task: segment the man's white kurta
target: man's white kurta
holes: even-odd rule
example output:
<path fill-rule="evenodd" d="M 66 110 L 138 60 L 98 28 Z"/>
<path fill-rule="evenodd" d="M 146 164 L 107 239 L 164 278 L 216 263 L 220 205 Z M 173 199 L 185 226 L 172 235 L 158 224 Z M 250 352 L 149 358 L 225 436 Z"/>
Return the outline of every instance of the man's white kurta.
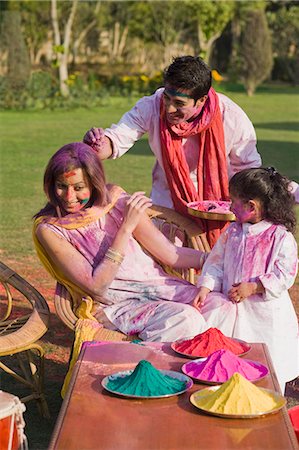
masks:
<path fill-rule="evenodd" d="M 125 113 L 118 123 L 105 130 L 105 135 L 109 137 L 113 144 L 113 158 L 120 157 L 125 153 L 147 132 L 150 147 L 156 158 L 152 176 L 152 195 L 153 203 L 169 207 L 173 207 L 172 201 L 163 167 L 161 150 L 159 121 L 160 113 L 160 103 L 164 88 L 160 88 L 152 95 L 141 98 L 129 112 Z M 223 122 L 227 163 L 229 178 L 235 173 L 243 169 L 261 166 L 261 159 L 256 147 L 256 135 L 252 123 L 242 109 L 226 96 L 222 94 L 217 94 L 219 98 L 219 104 Z M 193 136 L 183 140 L 183 147 L 190 170 L 191 179 L 197 186 L 197 168 L 199 147 L 198 142 L 198 136 Z"/>

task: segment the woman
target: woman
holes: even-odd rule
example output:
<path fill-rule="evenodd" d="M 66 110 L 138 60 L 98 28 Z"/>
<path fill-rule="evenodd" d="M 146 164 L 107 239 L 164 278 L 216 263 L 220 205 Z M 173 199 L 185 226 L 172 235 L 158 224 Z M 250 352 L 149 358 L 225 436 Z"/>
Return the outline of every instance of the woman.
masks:
<path fill-rule="evenodd" d="M 141 191 L 129 196 L 117 186 L 106 184 L 103 168 L 94 150 L 82 142 L 65 145 L 52 156 L 45 171 L 44 182 L 44 190 L 48 199 L 47 205 L 35 216 L 34 236 L 39 255 L 45 266 L 55 278 L 71 292 L 73 297 L 91 296 L 96 304 L 95 317 L 107 327 L 118 330 L 127 335 L 137 334 L 142 340 L 159 341 L 171 341 L 203 332 L 207 327 L 202 315 L 191 304 L 198 296 L 198 287 L 176 277 L 167 275 L 149 254 L 166 264 L 175 268 L 201 268 L 206 256 L 203 252 L 173 245 L 152 223 L 145 212 L 152 202 Z"/>

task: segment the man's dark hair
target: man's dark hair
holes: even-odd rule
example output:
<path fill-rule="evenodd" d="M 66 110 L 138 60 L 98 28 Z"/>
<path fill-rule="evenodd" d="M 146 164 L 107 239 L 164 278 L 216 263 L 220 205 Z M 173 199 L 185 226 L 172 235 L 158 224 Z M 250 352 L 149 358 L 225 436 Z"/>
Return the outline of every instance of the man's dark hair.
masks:
<path fill-rule="evenodd" d="M 183 56 L 174 58 L 173 62 L 164 70 L 164 84 L 176 89 L 187 90 L 191 92 L 191 96 L 195 101 L 207 94 L 211 86 L 212 78 L 210 69 L 207 65 L 201 58 L 192 56 Z"/>

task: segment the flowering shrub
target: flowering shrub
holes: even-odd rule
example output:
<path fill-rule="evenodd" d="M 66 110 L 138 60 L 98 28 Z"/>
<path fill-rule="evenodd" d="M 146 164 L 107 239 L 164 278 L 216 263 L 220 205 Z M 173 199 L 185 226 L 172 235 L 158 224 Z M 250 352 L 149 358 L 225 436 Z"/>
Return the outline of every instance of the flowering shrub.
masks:
<path fill-rule="evenodd" d="M 219 82 L 223 81 L 224 79 L 219 73 L 217 70 L 213 69 L 212 72 L 212 77 L 214 81 Z"/>
<path fill-rule="evenodd" d="M 158 72 L 150 77 L 143 73 L 130 75 L 122 75 L 102 76 L 94 72 L 90 71 L 83 73 L 77 71 L 70 73 L 66 82 L 69 88 L 69 97 L 63 97 L 60 92 L 58 79 L 52 72 L 40 71 L 32 72 L 29 83 L 24 90 L 16 95 L 13 91 L 8 89 L 5 78 L 0 79 L 0 109 L 42 109 L 46 108 L 53 109 L 59 108 L 92 107 L 101 105 L 108 96 L 139 96 L 152 94 L 156 89 L 162 85 L 162 72 Z"/>

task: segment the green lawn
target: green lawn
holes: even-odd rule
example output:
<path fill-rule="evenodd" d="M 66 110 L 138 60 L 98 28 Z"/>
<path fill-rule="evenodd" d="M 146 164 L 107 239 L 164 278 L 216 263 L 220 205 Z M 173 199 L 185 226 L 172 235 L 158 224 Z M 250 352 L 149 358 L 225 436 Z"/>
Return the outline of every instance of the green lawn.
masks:
<path fill-rule="evenodd" d="M 105 127 L 117 121 L 123 113 L 135 103 L 134 99 L 114 98 L 109 100 L 104 107 L 92 109 L 81 109 L 70 111 L 54 111 L 22 112 L 4 111 L 0 112 L 0 143 L 1 147 L 0 174 L 1 187 L 0 204 L 1 209 L 0 222 L 0 236 L 2 259 L 9 259 L 13 256 L 16 260 L 34 256 L 34 252 L 31 240 L 31 217 L 43 204 L 45 200 L 42 190 L 42 179 L 45 166 L 52 153 L 67 142 L 81 140 L 86 130 L 93 126 Z M 238 89 L 226 90 L 220 85 L 219 90 L 221 90 L 238 103 L 246 112 L 255 125 L 258 138 L 258 147 L 263 159 L 264 165 L 274 165 L 282 172 L 293 179 L 299 180 L 299 158 L 298 153 L 299 131 L 299 88 L 262 87 L 252 99 Z M 106 161 L 105 165 L 109 181 L 117 183 L 130 192 L 143 188 L 149 195 L 151 183 L 151 171 L 154 161 L 145 137 L 135 145 L 129 153 L 117 161 Z"/>

